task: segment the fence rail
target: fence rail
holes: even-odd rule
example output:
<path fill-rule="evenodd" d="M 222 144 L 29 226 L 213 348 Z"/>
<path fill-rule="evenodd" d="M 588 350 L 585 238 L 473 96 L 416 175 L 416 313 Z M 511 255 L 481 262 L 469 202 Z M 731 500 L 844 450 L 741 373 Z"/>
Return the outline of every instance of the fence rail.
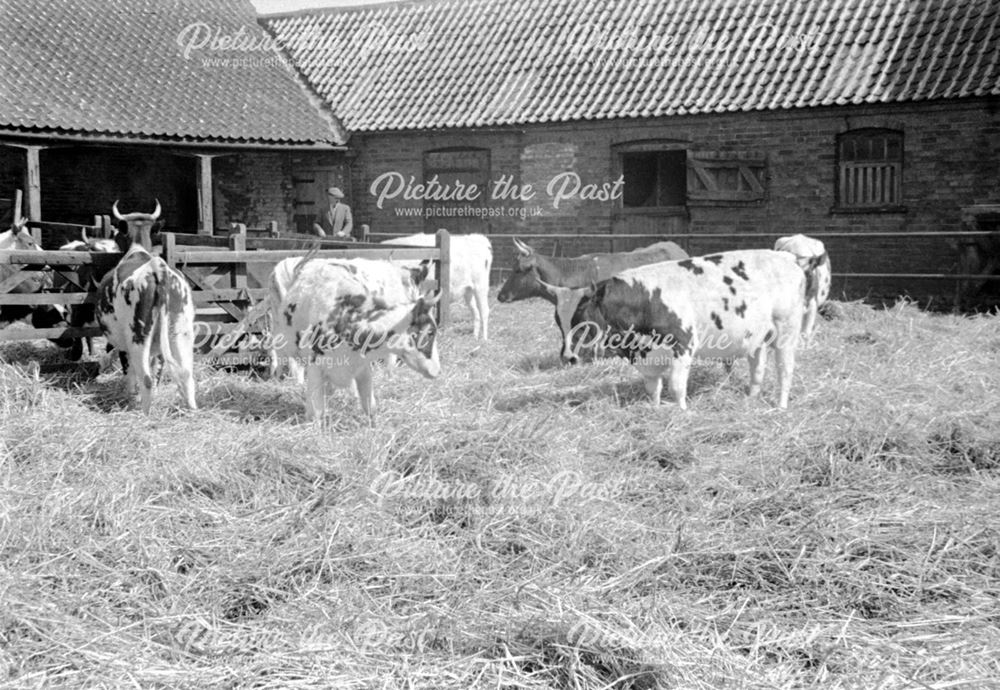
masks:
<path fill-rule="evenodd" d="M 312 237 L 253 237 L 243 233 L 233 233 L 226 237 L 163 232 L 163 260 L 185 276 L 192 288 L 196 312 L 196 328 L 216 336 L 235 330 L 254 302 L 265 297 L 267 279 L 273 266 L 285 258 L 301 257 L 312 250 L 321 258 L 360 258 L 436 262 L 441 297 L 438 303 L 439 326 L 446 326 L 450 302 L 450 234 L 440 230 L 434 247 L 414 247 L 338 241 Z M 0 265 L 14 268 L 13 274 L 0 281 L 0 304 L 21 306 L 76 305 L 97 302 L 97 292 L 85 289 L 72 271 L 86 264 L 110 270 L 122 256 L 118 253 L 48 250 L 0 250 Z M 98 327 L 75 328 L 63 326 L 43 329 L 33 328 L 0 329 L 0 342 L 43 339 L 93 337 L 102 335 Z M 41 267 L 66 278 L 68 286 L 58 291 L 34 293 L 11 293 L 28 277 L 22 274 L 26 267 Z M 80 225 L 47 223 L 49 229 L 79 230 Z M 213 342 L 211 337 L 205 344 L 208 352 Z"/>

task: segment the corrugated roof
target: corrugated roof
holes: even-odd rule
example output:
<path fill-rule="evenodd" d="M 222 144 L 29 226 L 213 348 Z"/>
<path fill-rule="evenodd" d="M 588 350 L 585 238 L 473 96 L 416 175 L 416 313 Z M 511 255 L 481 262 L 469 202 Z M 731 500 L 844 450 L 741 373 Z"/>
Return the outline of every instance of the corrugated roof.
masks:
<path fill-rule="evenodd" d="M 1000 3 L 988 0 L 426 0 L 341 9 L 316 10 L 263 18 L 262 22 L 284 46 L 296 65 L 351 132 L 452 127 L 478 127 L 533 123 L 911 101 L 1000 94 Z"/>
<path fill-rule="evenodd" d="M 279 51 L 263 48 L 274 40 L 261 29 L 251 4 L 241 0 L 0 0 L 0 129 L 39 133 L 68 133 L 136 138 L 157 138 L 245 144 L 342 145 L 345 136 L 313 104 Z"/>

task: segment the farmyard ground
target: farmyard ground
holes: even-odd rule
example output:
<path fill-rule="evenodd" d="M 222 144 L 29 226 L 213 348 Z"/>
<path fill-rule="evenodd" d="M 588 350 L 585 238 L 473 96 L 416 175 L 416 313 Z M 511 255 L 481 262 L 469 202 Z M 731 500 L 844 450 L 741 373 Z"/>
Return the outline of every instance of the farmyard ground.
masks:
<path fill-rule="evenodd" d="M 3 424 L 0 470 L 0 680 L 4 687 L 72 687 L 598 688 L 989 687 L 1000 675 L 1000 428 L 997 317 L 971 319 L 926 314 L 908 305 L 882 312 L 847 303 L 836 320 L 822 321 L 815 346 L 800 354 L 789 411 L 773 409 L 773 359 L 761 402 L 745 400 L 746 365 L 699 364 L 693 369 L 688 414 L 670 404 L 651 410 L 636 372 L 620 361 L 604 361 L 568 369 L 558 364 L 550 306 L 540 303 L 493 304 L 490 343 L 477 346 L 467 312 L 455 306 L 456 324 L 441 338 L 443 378 L 428 382 L 407 369 L 376 377 L 377 425 L 371 429 L 346 391 L 335 397 L 330 429 L 303 425 L 302 393 L 294 384 L 198 369 L 198 413 L 180 412 L 174 387 L 161 385 L 150 418 L 122 409 L 119 372 L 92 381 L 36 378 L 24 367 L 0 364 L 0 412 Z M 6 347 L 8 360 L 55 353 L 40 344 Z"/>

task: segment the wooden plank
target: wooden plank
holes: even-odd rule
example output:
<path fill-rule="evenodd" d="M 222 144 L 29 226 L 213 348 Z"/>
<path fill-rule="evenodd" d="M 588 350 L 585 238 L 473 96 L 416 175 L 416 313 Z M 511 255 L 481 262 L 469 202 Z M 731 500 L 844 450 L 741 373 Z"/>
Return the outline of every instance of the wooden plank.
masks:
<path fill-rule="evenodd" d="M 40 160 L 39 154 L 42 147 L 38 146 L 25 146 L 26 156 L 26 188 L 28 219 L 34 221 L 40 220 L 41 216 Z"/>
<path fill-rule="evenodd" d="M 211 284 L 205 282 L 201 276 L 194 275 L 192 271 L 183 270 L 183 275 L 200 290 L 204 292 L 212 292 L 214 289 Z M 230 303 L 223 302 L 215 305 L 225 311 L 233 318 L 238 321 L 243 318 L 243 310 Z M 198 294 L 196 290 L 194 294 Z"/>
<path fill-rule="evenodd" d="M 77 293 L 14 293 L 0 294 L 0 305 L 34 306 L 60 304 L 65 305 L 71 305 L 97 302 L 97 293 L 87 293 L 79 292 Z"/>
<path fill-rule="evenodd" d="M 304 251 L 284 250 L 254 251 L 249 250 L 240 252 L 220 251 L 213 251 L 196 252 L 178 251 L 177 262 L 181 264 L 226 264 L 243 262 L 252 263 L 276 263 L 282 259 L 300 257 L 304 256 Z M 394 260 L 432 260 L 438 258 L 437 249 L 395 248 L 389 249 L 383 244 L 381 249 L 374 249 L 361 252 L 350 250 L 319 250 L 315 256 L 330 258 L 364 258 Z"/>
<path fill-rule="evenodd" d="M 72 328 L 68 327 L 61 328 L 36 329 L 30 328 L 20 329 L 10 328 L 0 329 L 0 342 L 46 339 L 53 339 L 65 337 L 83 338 L 88 337 L 100 337 L 102 333 L 99 327 Z"/>
<path fill-rule="evenodd" d="M 440 299 L 438 303 L 438 311 L 437 318 L 439 327 L 444 329 L 450 314 L 451 293 L 450 276 L 451 259 L 450 254 L 450 235 L 447 230 L 441 229 L 436 233 L 438 260 L 438 268 L 437 275 L 440 292 Z"/>
<path fill-rule="evenodd" d="M 212 155 L 204 154 L 197 154 L 198 162 L 199 177 L 198 190 L 199 212 L 199 223 L 198 234 L 211 236 L 214 223 L 212 176 Z"/>
<path fill-rule="evenodd" d="M 112 267 L 117 264 L 122 255 L 117 253 L 92 252 L 49 250 L 0 250 L 0 264 L 37 264 L 60 265 L 76 265 L 91 264 L 102 266 Z"/>

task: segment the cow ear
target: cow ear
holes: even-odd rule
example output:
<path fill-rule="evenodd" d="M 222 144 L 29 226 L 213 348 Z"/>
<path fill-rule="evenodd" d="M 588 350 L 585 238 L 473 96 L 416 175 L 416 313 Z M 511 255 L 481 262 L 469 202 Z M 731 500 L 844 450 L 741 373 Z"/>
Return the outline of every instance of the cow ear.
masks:
<path fill-rule="evenodd" d="M 419 285 L 425 281 L 429 272 L 429 263 L 422 262 L 418 267 L 409 269 L 411 279 L 414 285 Z"/>

